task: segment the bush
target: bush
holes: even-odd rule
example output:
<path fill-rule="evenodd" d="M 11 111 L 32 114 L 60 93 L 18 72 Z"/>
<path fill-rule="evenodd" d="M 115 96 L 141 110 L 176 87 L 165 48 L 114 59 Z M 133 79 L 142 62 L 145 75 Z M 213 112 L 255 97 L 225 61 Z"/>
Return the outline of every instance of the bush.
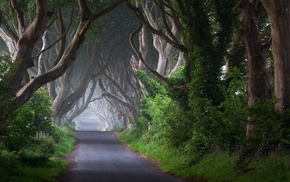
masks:
<path fill-rule="evenodd" d="M 73 131 L 66 127 L 62 127 L 64 128 L 56 128 L 57 134 L 58 132 L 60 137 L 57 143 L 56 144 L 54 154 L 53 156 L 56 157 L 64 156 L 69 153 L 69 152 L 73 150 L 75 142 L 76 142 L 76 138 L 73 132 Z"/>
<path fill-rule="evenodd" d="M 11 60 L 10 56 L 8 52 L 1 51 L 0 54 L 0 101 L 1 99 L 0 106 L 0 136 L 7 133 L 8 125 L 7 127 L 7 122 L 4 122 L 7 118 L 12 112 L 16 108 L 16 104 L 15 99 L 10 98 L 16 95 L 16 90 L 12 89 L 7 83 L 8 78 L 11 76 L 8 73 L 10 69 L 14 69 L 17 65 L 11 61 Z"/>
<path fill-rule="evenodd" d="M 35 141 L 34 145 L 28 146 L 30 147 L 23 148 L 19 151 L 19 155 L 20 159 L 21 162 L 26 165 L 37 166 L 42 166 L 46 164 L 49 159 L 53 154 L 55 150 L 55 143 L 52 137 L 47 136 L 40 138 L 41 139 Z"/>
<path fill-rule="evenodd" d="M 36 166 L 42 166 L 48 163 L 48 157 L 45 155 L 44 155 L 38 151 L 33 150 L 35 149 L 30 149 L 24 148 L 26 149 L 22 149 L 19 154 L 20 160 L 23 164 L 27 165 Z"/>
<path fill-rule="evenodd" d="M 46 133 L 52 133 L 53 128 L 52 123 L 52 115 L 53 113 L 51 105 L 52 103 L 51 99 L 47 90 L 41 87 L 32 97 L 26 104 L 16 110 L 16 112 L 11 115 L 6 122 L 7 122 L 8 126 L 8 131 L 9 135 L 6 136 L 4 143 L 10 151 L 19 151 L 27 146 L 29 147 L 36 136 L 40 137 L 41 134 Z"/>
<path fill-rule="evenodd" d="M 52 137 L 55 143 L 59 143 L 63 134 L 63 130 L 62 130 L 56 126 L 53 126 L 49 132 L 48 134 Z"/>
<path fill-rule="evenodd" d="M 248 110 L 249 115 L 252 123 L 256 126 L 250 134 L 249 141 L 256 153 L 263 154 L 269 154 L 274 151 L 278 151 L 279 147 L 286 146 L 289 142 L 289 128 L 286 126 L 287 122 L 286 115 L 279 113 L 275 108 L 275 104 L 276 104 L 275 100 L 272 100 L 264 102 L 257 102 L 252 106 Z"/>
<path fill-rule="evenodd" d="M 133 119 L 130 121 L 132 125 L 133 128 L 132 133 L 138 137 L 139 137 L 147 131 L 148 131 L 148 126 L 150 122 L 148 119 L 143 116 L 142 116 L 137 119 Z"/>

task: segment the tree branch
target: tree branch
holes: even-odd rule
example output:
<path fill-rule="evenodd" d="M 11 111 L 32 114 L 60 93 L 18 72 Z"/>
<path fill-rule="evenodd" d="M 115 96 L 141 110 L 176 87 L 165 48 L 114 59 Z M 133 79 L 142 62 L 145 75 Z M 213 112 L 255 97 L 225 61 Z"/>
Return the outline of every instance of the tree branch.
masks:
<path fill-rule="evenodd" d="M 112 99 L 116 101 L 128 109 L 134 114 L 132 115 L 136 115 L 136 113 L 137 113 L 134 107 L 127 102 L 126 102 L 117 96 L 110 93 L 106 90 L 102 82 L 101 78 L 98 79 L 98 80 L 100 88 L 101 88 L 102 92 L 102 96 L 104 96 Z"/>
<path fill-rule="evenodd" d="M 15 1 L 17 0 L 10 0 L 10 4 L 11 8 L 15 11 L 17 15 L 18 27 L 18 34 L 19 36 L 23 34 L 26 28 L 25 26 L 24 19 L 24 14 L 18 6 L 17 2 Z"/>
<path fill-rule="evenodd" d="M 15 47 L 11 38 L 6 34 L 4 30 L 0 27 L 0 36 L 3 40 L 8 48 L 8 49 L 10 53 L 11 56 L 14 52 L 15 50 Z"/>
<path fill-rule="evenodd" d="M 163 32 L 156 29 L 152 26 L 148 22 L 142 13 L 139 8 L 135 7 L 129 2 L 127 0 L 127 5 L 130 9 L 134 11 L 134 12 L 139 19 L 152 33 L 157 35 L 159 36 L 174 47 L 180 50 L 181 51 L 185 52 L 187 51 L 185 46 L 171 39 L 163 33 Z"/>
<path fill-rule="evenodd" d="M 66 38 L 65 37 L 67 33 L 68 32 L 71 25 L 72 25 L 73 13 L 73 11 L 71 15 L 71 20 L 69 24 L 67 29 L 65 30 L 62 17 L 60 17 L 60 24 L 59 22 L 60 28 L 61 36 L 52 44 L 48 46 L 44 49 L 40 51 L 37 55 L 33 56 L 32 59 L 34 59 L 41 55 L 44 52 L 50 49 L 54 46 L 60 41 L 61 41 L 61 46 L 57 59 L 56 57 L 55 66 L 58 63 L 65 49 Z"/>
<path fill-rule="evenodd" d="M 16 52 L 13 56 L 12 58 L 15 63 L 17 66 L 17 68 L 10 70 L 10 74 L 14 76 L 9 78 L 8 77 L 7 83 L 8 82 L 10 87 L 17 90 L 22 86 L 22 82 L 23 78 L 27 71 L 27 69 L 33 66 L 33 60 L 31 57 L 32 52 L 35 45 L 39 39 L 42 35 L 46 27 L 47 23 L 48 16 L 47 15 L 48 1 L 46 0 L 37 0 L 36 7 L 36 16 L 31 24 L 25 29 L 16 45 Z M 17 1 L 11 1 L 12 3 L 14 2 L 15 3 Z"/>
<path fill-rule="evenodd" d="M 128 100 L 133 106 L 134 103 L 130 97 L 129 99 L 129 97 L 123 90 L 119 84 L 108 75 L 104 72 L 105 73 L 103 73 L 106 78 L 113 83 L 113 84 L 120 92 L 124 97 L 127 101 Z"/>
<path fill-rule="evenodd" d="M 94 15 L 93 16 L 93 17 L 91 18 L 93 22 L 94 21 L 96 20 L 105 14 L 116 8 L 117 6 L 126 1 L 128 0 L 117 0 L 113 3 L 110 3 L 110 6 L 108 6 L 100 11 Z"/>
<path fill-rule="evenodd" d="M 18 40 L 19 40 L 19 38 L 17 34 L 9 27 L 4 19 L 3 18 L 1 26 L 2 28 L 5 32 L 12 40 L 14 45 L 16 45 Z"/>
<path fill-rule="evenodd" d="M 44 84 L 49 82 L 58 78 L 65 73 L 67 69 L 71 66 L 76 58 L 79 49 L 81 45 L 85 40 L 85 36 L 90 27 L 93 20 L 95 20 L 105 13 L 117 7 L 120 3 L 125 0 L 119 0 L 113 3 L 102 11 L 88 19 L 88 20 L 81 19 L 78 26 L 73 38 L 67 47 L 61 59 L 57 65 L 49 71 L 32 79 L 28 84 L 21 88 L 17 94 L 17 105 L 19 106 L 25 103 L 32 95 L 36 90 Z M 86 4 L 84 0 L 78 0 L 81 11 L 82 17 L 89 15 L 84 11 L 86 8 Z M 45 0 L 37 0 L 38 4 L 45 4 L 39 2 L 48 2 Z"/>
<path fill-rule="evenodd" d="M 161 10 L 161 12 L 162 19 L 167 32 L 169 35 L 169 36 L 174 40 L 172 41 L 179 42 L 173 33 L 169 26 L 167 22 L 166 14 L 164 13 L 167 11 L 164 10 L 163 12 L 164 6 Z M 173 24 L 172 26 L 174 26 Z"/>
<path fill-rule="evenodd" d="M 130 43 L 133 49 L 140 60 L 144 65 L 146 69 L 152 73 L 154 75 L 160 80 L 164 83 L 166 82 L 166 78 L 161 75 L 156 71 L 149 66 L 145 61 L 143 58 L 141 53 L 137 48 L 134 43 L 134 37 L 142 28 L 142 24 L 141 22 L 137 29 L 133 31 L 130 35 Z"/>

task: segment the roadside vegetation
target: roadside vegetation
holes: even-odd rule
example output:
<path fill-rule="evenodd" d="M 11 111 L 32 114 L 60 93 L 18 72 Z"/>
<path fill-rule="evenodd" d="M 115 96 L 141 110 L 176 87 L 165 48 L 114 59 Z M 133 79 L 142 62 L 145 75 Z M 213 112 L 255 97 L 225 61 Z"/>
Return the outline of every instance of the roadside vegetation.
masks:
<path fill-rule="evenodd" d="M 51 99 L 46 89 L 42 88 L 36 92 L 29 102 L 21 107 L 12 115 L 7 119 L 5 123 L 1 123 L 0 132 L 0 181 L 6 182 L 9 181 L 29 182 L 48 181 L 56 181 L 56 178 L 59 174 L 67 169 L 68 165 L 64 160 L 59 159 L 72 151 L 76 140 L 73 131 L 65 127 L 61 128 L 52 125 L 52 118 L 53 114 L 51 106 Z"/>
<path fill-rule="evenodd" d="M 121 132 L 119 138 L 128 144 L 130 148 L 144 154 L 149 157 L 160 163 L 163 170 L 185 178 L 217 182 L 227 181 L 250 182 L 256 181 L 271 182 L 273 181 L 280 182 L 290 181 L 289 129 L 283 127 L 287 117 L 283 116 L 274 109 L 275 104 L 275 100 L 260 104 L 247 108 L 246 102 L 245 83 L 240 75 L 239 71 L 235 70 L 232 75 L 231 81 L 227 90 L 225 90 L 225 99 L 219 106 L 215 107 L 211 106 L 207 100 L 203 100 L 202 107 L 196 107 L 198 100 L 189 100 L 191 107 L 185 107 L 186 99 L 179 103 L 178 95 L 172 95 L 171 88 L 163 86 L 157 81 L 147 76 L 142 71 L 136 74 L 148 92 L 145 98 L 140 105 L 141 109 L 141 117 L 137 120 L 131 121 L 132 129 Z M 250 136 L 246 137 L 245 128 L 248 116 L 252 116 L 252 121 L 260 127 Z M 172 76 L 171 81 L 175 81 L 183 77 L 183 69 L 181 68 Z"/>
<path fill-rule="evenodd" d="M 50 176 L 42 178 L 49 181 L 54 178 L 55 172 L 45 172 L 44 168 L 62 171 L 65 167 L 65 162 L 52 160 L 66 152 L 56 148 L 59 144 L 63 149 L 71 149 L 74 141 L 72 133 L 67 131 L 70 139 L 65 139 L 66 132 L 50 123 L 60 126 L 67 124 L 72 126 L 76 117 L 89 108 L 108 130 L 115 127 L 131 128 L 120 134 L 120 138 L 133 148 L 160 162 L 165 171 L 170 171 L 178 175 L 212 181 L 289 181 L 290 157 L 290 48 L 289 13 L 290 1 L 282 0 L 202 0 L 130 1 L 120 0 L 100 1 L 86 0 L 70 1 L 48 0 L 39 1 L 25 0 L 19 1 L 12 0 L 0 2 L 0 127 L 0 178 L 5 181 L 32 180 L 41 180 L 38 170 Z M 31 173 L 34 177 L 24 176 Z M 118 13 L 109 13 L 118 9 Z"/>
<path fill-rule="evenodd" d="M 237 169 L 235 164 L 238 157 L 238 153 L 230 154 L 224 151 L 217 151 L 204 155 L 198 163 L 193 163 L 191 154 L 187 154 L 176 148 L 171 147 L 161 142 L 148 142 L 141 138 L 136 136 L 132 131 L 125 131 L 120 133 L 119 137 L 122 141 L 127 143 L 130 148 L 143 154 L 159 163 L 163 171 L 168 173 L 172 173 L 189 181 L 198 181 L 221 182 L 228 182 L 232 181 L 237 182 L 285 182 L 290 180 L 290 154 L 276 154 L 274 153 L 268 156 L 258 156 L 253 160 L 248 163 L 247 170 L 243 172 Z"/>

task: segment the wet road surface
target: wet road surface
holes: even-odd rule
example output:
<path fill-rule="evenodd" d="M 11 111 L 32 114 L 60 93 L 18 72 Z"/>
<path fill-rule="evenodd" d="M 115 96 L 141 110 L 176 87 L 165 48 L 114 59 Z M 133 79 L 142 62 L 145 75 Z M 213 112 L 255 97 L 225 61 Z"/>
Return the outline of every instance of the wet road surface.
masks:
<path fill-rule="evenodd" d="M 70 155 L 70 169 L 60 180 L 60 182 L 176 182 L 180 180 L 168 175 L 162 173 L 149 162 L 135 153 L 131 151 L 116 138 L 116 134 L 112 132 L 88 131 L 77 131 L 76 135 L 78 139 L 78 143 L 75 150 Z"/>

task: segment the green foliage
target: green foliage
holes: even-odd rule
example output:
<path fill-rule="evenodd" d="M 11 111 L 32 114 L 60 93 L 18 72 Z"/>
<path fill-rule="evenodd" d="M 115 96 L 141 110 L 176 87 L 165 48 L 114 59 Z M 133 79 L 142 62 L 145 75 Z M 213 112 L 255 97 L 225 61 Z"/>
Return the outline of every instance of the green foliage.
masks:
<path fill-rule="evenodd" d="M 10 152 L 6 150 L 0 150 L 0 181 L 21 181 L 25 182 L 28 181 L 32 182 L 47 181 L 56 181 L 56 177 L 67 169 L 68 165 L 65 161 L 52 159 L 51 157 L 58 157 L 63 156 L 71 152 L 74 146 L 76 139 L 73 132 L 67 128 L 55 128 L 55 133 L 58 133 L 59 137 L 59 142 L 55 142 L 52 137 L 43 137 L 37 142 L 38 144 L 33 146 L 29 146 L 22 148 L 20 152 Z M 47 158 L 50 157 L 50 160 Z"/>
<path fill-rule="evenodd" d="M 46 164 L 49 160 L 49 159 L 52 155 L 54 153 L 55 143 L 50 137 L 44 137 L 34 143 L 21 148 L 22 149 L 18 152 L 19 160 L 19 161 L 25 165 L 36 166 L 42 166 Z"/>
<path fill-rule="evenodd" d="M 34 166 L 44 165 L 52 155 L 54 153 L 55 141 L 58 142 L 61 134 L 57 133 L 56 127 L 52 125 L 52 118 L 53 112 L 51 107 L 52 103 L 51 99 L 47 90 L 43 88 L 40 88 L 27 103 L 18 109 L 6 120 L 7 126 L 7 132 L 1 134 L 1 140 L 3 143 L 3 147 L 12 152 L 17 153 L 19 161 L 27 165 L 36 165 Z"/>
<path fill-rule="evenodd" d="M 100 30 L 104 30 L 105 28 L 104 22 L 103 19 L 102 19 L 98 20 L 99 21 L 93 23 L 88 31 L 87 36 L 88 34 L 88 38 L 87 43 L 99 42 L 100 36 Z"/>
<path fill-rule="evenodd" d="M 229 155 L 228 153 L 220 152 L 214 152 L 201 158 L 198 163 L 192 163 L 192 157 L 186 153 L 182 153 L 174 147 L 170 147 L 166 144 L 152 141 L 149 142 L 140 138 L 135 137 L 130 131 L 125 131 L 119 134 L 119 137 L 122 141 L 127 143 L 129 147 L 142 153 L 158 162 L 163 170 L 167 172 L 171 172 L 179 176 L 187 179 L 193 181 L 225 182 L 235 181 L 236 182 L 245 182 L 260 181 L 271 182 L 273 181 L 282 182 L 290 180 L 290 155 L 271 155 L 267 157 L 256 158 L 255 161 L 250 162 L 249 167 L 247 172 L 243 173 L 235 168 L 235 161 L 237 157 L 237 154 Z"/>
<path fill-rule="evenodd" d="M 151 136 L 151 140 L 157 139 L 159 141 L 166 141 L 171 144 L 175 146 L 180 146 L 183 142 L 188 140 L 191 136 L 192 130 L 192 125 L 191 120 L 189 116 L 183 109 L 179 107 L 177 103 L 167 96 L 162 96 L 158 95 L 148 103 L 148 111 L 152 119 L 151 129 L 148 131 Z"/>
<path fill-rule="evenodd" d="M 10 58 L 9 53 L 5 52 L 0 52 L 0 80 L 3 80 L 6 75 L 7 75 L 8 71 L 10 68 L 12 64 L 12 62 Z"/>
<path fill-rule="evenodd" d="M 29 181 L 30 182 L 36 182 L 43 181 L 56 182 L 59 175 L 67 169 L 68 165 L 65 161 L 64 161 L 58 160 L 60 161 L 55 161 L 51 162 L 44 166 L 36 168 L 37 167 L 26 166 L 18 167 L 13 171 L 14 175 L 15 173 L 19 175 L 11 177 L 10 176 L 10 180 L 12 177 L 12 181 L 25 182 Z"/>
<path fill-rule="evenodd" d="M 34 111 L 33 123 L 34 129 L 40 131 L 38 132 L 50 133 L 52 130 L 52 118 L 53 120 L 52 100 L 49 94 L 48 90 L 44 89 L 45 88 L 40 88 L 39 90 L 35 92 L 33 96 L 28 103 L 28 108 L 29 108 Z"/>
<path fill-rule="evenodd" d="M 7 121 L 8 125 L 8 132 L 9 134 L 4 141 L 7 148 L 12 151 L 20 151 L 22 148 L 33 144 L 34 138 L 37 133 L 38 137 L 42 133 L 46 133 L 48 134 L 53 131 L 52 120 L 52 116 L 53 112 L 51 106 L 52 102 L 47 90 L 42 88 L 34 94 L 30 101 L 29 101 L 24 105 L 17 110 Z"/>
<path fill-rule="evenodd" d="M 193 154 L 192 160 L 198 159 L 205 154 L 217 148 L 231 152 L 237 151 L 245 141 L 245 127 L 247 119 L 247 115 L 245 97 L 245 82 L 239 71 L 234 69 L 229 77 L 231 81 L 225 93 L 225 100 L 218 107 L 213 105 L 211 100 L 200 97 L 190 100 L 190 107 L 179 107 L 183 105 L 178 98 L 179 95 L 185 95 L 181 92 L 175 91 L 173 86 L 183 81 L 184 77 L 184 70 L 183 67 L 170 77 L 166 93 L 158 91 L 164 89 L 155 89 L 160 87 L 155 86 L 149 78 L 143 73 L 139 78 L 142 78 L 144 86 L 150 90 L 147 94 L 155 96 L 145 98 L 140 106 L 142 115 L 140 119 L 135 121 L 133 125 L 134 131 L 145 140 L 166 143 L 170 146 L 179 147 L 180 150 L 188 154 Z"/>
<path fill-rule="evenodd" d="M 239 70 L 233 70 L 232 74 L 230 75 L 231 81 L 229 85 L 224 94 L 226 99 L 218 106 L 214 106 L 210 100 L 205 98 L 201 99 L 202 98 L 191 100 L 191 114 L 194 121 L 191 139 L 185 143 L 185 152 L 193 154 L 193 160 L 199 160 L 205 154 L 217 149 L 227 151 L 231 153 L 240 150 L 244 144 L 245 140 L 245 129 L 247 118 L 246 101 L 245 86 L 245 82 L 241 76 Z"/>
<path fill-rule="evenodd" d="M 199 179 L 199 180 L 203 179 L 207 181 L 212 181 L 216 182 L 220 181 L 236 181 L 237 177 L 241 174 L 233 168 L 234 164 L 235 158 L 234 156 L 230 156 L 224 153 L 213 153 L 209 155 L 208 155 L 201 159 L 201 161 L 197 164 L 191 166 L 182 170 L 178 171 L 178 174 L 182 176 L 190 177 L 190 176 L 194 178 L 195 179 Z"/>
<path fill-rule="evenodd" d="M 179 170 L 188 167 L 190 162 L 190 158 L 189 157 L 184 155 L 180 155 L 179 151 L 175 148 L 169 147 L 166 143 L 153 140 L 148 141 L 147 139 L 135 137 L 136 136 L 132 135 L 131 131 L 125 131 L 121 133 L 118 136 L 121 141 L 126 142 L 129 146 L 129 147 L 142 153 L 160 163 L 163 170 L 166 171 L 176 172 L 176 170 Z"/>
<path fill-rule="evenodd" d="M 0 135 L 1 137 L 1 133 L 6 133 L 7 131 L 7 123 L 4 121 L 11 112 L 15 106 L 15 100 L 13 99 L 6 99 L 8 98 L 12 98 L 8 96 L 15 95 L 15 94 L 14 90 L 8 86 L 8 85 L 5 81 L 9 75 L 8 73 L 12 66 L 12 62 L 8 53 L 6 52 L 0 52 L 0 109 L 1 107 L 0 114 Z"/>
<path fill-rule="evenodd" d="M 186 79 L 187 86 L 190 90 L 189 101 L 208 99 L 213 105 L 217 106 L 223 101 L 223 97 L 220 78 L 221 68 L 224 63 L 224 57 L 232 35 L 233 27 L 233 8 L 237 2 L 234 1 L 228 2 L 213 1 L 213 5 L 211 9 L 212 12 L 208 13 L 204 3 L 200 1 L 195 1 L 191 2 L 187 1 L 176 1 L 176 6 L 183 19 L 185 28 L 184 33 L 190 61 L 186 68 Z"/>
<path fill-rule="evenodd" d="M 270 155 L 274 152 L 287 151 L 290 144 L 289 110 L 282 114 L 275 110 L 275 99 L 264 102 L 257 102 L 251 107 L 247 108 L 246 78 L 243 63 L 236 63 L 243 60 L 242 54 L 240 41 L 235 42 L 237 48 L 230 59 L 238 61 L 232 65 L 230 72 L 226 76 L 226 80 L 221 79 L 221 69 L 227 56 L 228 48 L 232 38 L 234 24 L 241 20 L 234 14 L 234 10 L 240 1 L 232 1 L 228 0 L 222 1 L 216 0 L 206 3 L 197 0 L 191 1 L 181 0 L 174 3 L 181 18 L 186 47 L 189 62 L 186 66 L 181 68 L 167 80 L 166 86 L 161 85 L 143 72 L 136 72 L 137 77 L 143 84 L 148 94 L 140 105 L 141 111 L 141 118 L 133 126 L 134 139 L 130 138 L 128 133 L 119 137 L 130 143 L 133 148 L 140 151 L 164 164 L 175 157 L 166 154 L 165 150 L 179 151 L 176 154 L 180 159 L 186 156 L 186 162 L 183 162 L 184 172 L 180 168 L 169 162 L 173 167 L 172 171 L 176 170 L 183 175 L 193 175 L 213 181 L 270 181 L 265 177 L 258 176 L 270 174 L 271 164 L 284 172 L 270 177 L 271 181 L 289 181 L 289 157 L 286 163 L 281 160 L 273 162 L 269 155 L 264 163 L 261 157 L 265 154 Z M 243 175 L 236 165 L 243 151 L 255 154 L 250 157 L 256 157 L 257 161 L 250 160 L 249 156 L 245 156 L 247 163 Z M 256 125 L 250 136 L 246 139 L 246 127 L 249 122 Z M 164 163 L 162 155 L 167 156 Z M 239 65 L 239 68 L 232 68 Z M 268 28 L 265 23 L 264 28 Z M 280 158 L 280 154 L 275 157 Z"/>
<path fill-rule="evenodd" d="M 190 115 L 185 113 L 182 107 L 180 109 L 179 103 L 168 96 L 169 91 L 174 88 L 168 86 L 167 89 L 157 81 L 147 76 L 144 72 L 138 71 L 136 74 L 137 78 L 140 79 L 145 88 L 148 93 L 147 97 L 143 100 L 139 107 L 141 108 L 141 117 L 133 122 L 134 131 L 138 136 L 143 135 L 144 140 L 149 140 L 169 143 L 170 145 L 177 146 L 181 145 L 183 142 L 188 140 L 191 136 L 192 128 L 187 126 L 192 125 Z M 176 80 L 184 78 L 183 69 L 181 68 L 171 76 L 170 80 L 173 82 Z"/>
<path fill-rule="evenodd" d="M 137 119 L 132 119 L 131 122 L 133 128 L 133 132 L 134 134 L 135 135 L 139 137 L 148 130 L 148 123 L 151 121 L 146 118 L 147 117 L 142 116 Z M 143 112 L 144 114 L 144 111 Z"/>
<path fill-rule="evenodd" d="M 189 105 L 189 96 L 188 91 L 187 91 L 181 88 L 184 88 L 186 84 L 186 74 L 185 72 L 186 70 L 184 66 L 180 66 L 176 71 L 172 73 L 171 77 L 169 78 L 168 79 L 166 86 L 168 95 L 173 99 L 186 111 L 190 110 Z"/>
<path fill-rule="evenodd" d="M 73 131 L 66 127 L 62 128 L 57 128 L 56 130 L 58 134 L 58 140 L 54 140 L 56 143 L 55 149 L 54 151 L 54 155 L 52 156 L 58 157 L 62 157 L 66 155 L 74 149 L 74 145 L 76 142 L 76 138 L 73 132 Z M 55 137 L 53 134 L 53 138 L 55 139 Z"/>
<path fill-rule="evenodd" d="M 164 86 L 163 86 L 156 80 L 146 75 L 146 72 L 142 71 L 138 71 L 136 72 L 135 73 L 136 77 L 141 81 L 145 88 L 148 93 L 148 96 L 154 98 L 157 94 L 164 95 L 166 94 L 166 90 L 165 90 Z"/>
<path fill-rule="evenodd" d="M 255 150 L 256 153 L 264 154 L 268 154 L 274 151 L 283 149 L 283 146 L 289 144 L 289 129 L 286 124 L 285 118 L 286 118 L 284 114 L 284 118 L 282 114 L 278 112 L 275 108 L 276 101 L 271 100 L 264 102 L 257 102 L 248 109 L 248 114 L 251 121 L 250 122 L 256 126 L 251 133 L 249 139 L 251 144 Z"/>

